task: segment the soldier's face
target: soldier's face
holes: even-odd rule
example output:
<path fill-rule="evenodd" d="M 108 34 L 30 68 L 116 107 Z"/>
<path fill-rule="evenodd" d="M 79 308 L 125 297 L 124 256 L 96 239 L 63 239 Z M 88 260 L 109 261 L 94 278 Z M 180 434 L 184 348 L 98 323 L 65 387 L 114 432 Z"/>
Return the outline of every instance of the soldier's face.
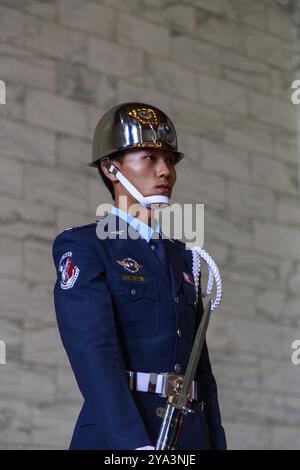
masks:
<path fill-rule="evenodd" d="M 170 199 L 176 179 L 175 160 L 175 154 L 171 151 L 155 149 L 140 149 L 126 152 L 123 164 L 118 165 L 122 173 L 144 196 L 148 196 L 160 194 L 168 196 Z M 127 195 L 129 200 L 133 199 L 130 193 L 120 183 L 118 186 L 118 191 L 119 195 Z"/>

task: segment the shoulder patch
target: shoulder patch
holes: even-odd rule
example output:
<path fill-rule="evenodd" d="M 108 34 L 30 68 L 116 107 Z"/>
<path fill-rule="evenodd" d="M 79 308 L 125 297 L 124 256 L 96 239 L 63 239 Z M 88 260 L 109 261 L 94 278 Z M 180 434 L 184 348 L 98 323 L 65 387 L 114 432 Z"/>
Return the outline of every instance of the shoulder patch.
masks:
<path fill-rule="evenodd" d="M 73 287 L 75 282 L 78 277 L 80 271 L 78 267 L 73 265 L 72 254 L 72 252 L 65 252 L 60 259 L 59 263 L 58 270 L 60 274 L 60 285 L 62 289 L 68 289 Z"/>

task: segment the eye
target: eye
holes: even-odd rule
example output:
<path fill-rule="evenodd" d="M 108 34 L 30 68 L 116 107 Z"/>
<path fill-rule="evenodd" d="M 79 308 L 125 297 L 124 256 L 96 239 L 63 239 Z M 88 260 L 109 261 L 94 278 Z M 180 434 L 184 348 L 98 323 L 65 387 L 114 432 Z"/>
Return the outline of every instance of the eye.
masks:
<path fill-rule="evenodd" d="M 176 159 L 175 159 L 171 157 L 171 158 L 167 160 L 167 161 L 171 163 L 171 165 L 175 166 L 176 162 Z M 156 157 L 153 155 L 147 155 L 143 157 L 145 158 L 143 159 L 148 159 L 155 160 Z"/>

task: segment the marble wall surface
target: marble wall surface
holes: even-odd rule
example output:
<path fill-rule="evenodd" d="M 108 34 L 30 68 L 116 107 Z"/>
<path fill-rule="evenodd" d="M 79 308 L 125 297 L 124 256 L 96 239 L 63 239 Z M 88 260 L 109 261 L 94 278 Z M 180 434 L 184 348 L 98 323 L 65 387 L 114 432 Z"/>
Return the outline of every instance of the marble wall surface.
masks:
<path fill-rule="evenodd" d="M 68 447 L 73 427 L 82 401 L 60 340 L 55 320 L 52 291 L 55 275 L 51 254 L 52 242 L 56 234 L 67 227 L 94 220 L 96 205 L 111 199 L 94 170 L 83 165 L 90 160 L 92 132 L 98 119 L 106 109 L 122 101 L 140 100 L 152 103 L 165 110 L 175 123 L 180 144 L 187 155 L 178 167 L 178 178 L 173 200 L 205 203 L 205 247 L 215 259 L 223 275 L 224 297 L 220 308 L 210 323 L 208 341 L 217 380 L 224 424 L 230 449 L 300 449 L 300 367 L 291 363 L 291 342 L 300 338 L 300 272 L 299 127 L 300 105 L 291 104 L 291 82 L 300 77 L 300 43 L 298 2 L 285 0 L 93 0 L 0 0 L 0 79 L 6 82 L 6 104 L 0 104 L 0 339 L 6 342 L 6 364 L 0 366 L 0 449 L 63 449 Z"/>

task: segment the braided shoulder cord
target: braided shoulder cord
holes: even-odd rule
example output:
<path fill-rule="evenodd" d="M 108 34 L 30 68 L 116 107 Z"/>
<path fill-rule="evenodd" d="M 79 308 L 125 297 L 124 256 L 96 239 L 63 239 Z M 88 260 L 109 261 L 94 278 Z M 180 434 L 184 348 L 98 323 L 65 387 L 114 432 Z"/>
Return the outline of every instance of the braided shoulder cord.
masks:
<path fill-rule="evenodd" d="M 204 293 L 202 293 L 202 297 L 206 297 L 210 295 L 212 291 L 213 287 L 214 279 L 216 283 L 216 296 L 211 306 L 211 310 L 214 311 L 219 305 L 221 301 L 222 293 L 222 282 L 219 270 L 215 262 L 209 254 L 205 250 L 198 247 L 191 248 L 193 260 L 193 273 L 195 284 L 196 293 L 196 297 L 198 300 L 199 282 L 201 266 L 201 259 L 202 257 L 208 266 L 208 281 L 206 289 Z"/>

